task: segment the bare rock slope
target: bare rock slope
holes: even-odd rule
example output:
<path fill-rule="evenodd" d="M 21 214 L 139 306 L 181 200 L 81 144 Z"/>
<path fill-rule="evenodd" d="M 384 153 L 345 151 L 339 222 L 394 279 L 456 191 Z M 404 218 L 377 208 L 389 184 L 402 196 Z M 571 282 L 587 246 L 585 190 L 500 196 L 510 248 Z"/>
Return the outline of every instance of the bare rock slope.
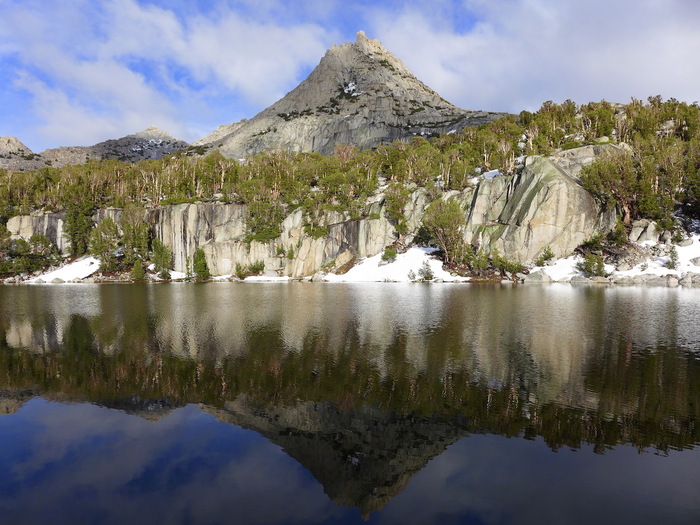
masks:
<path fill-rule="evenodd" d="M 459 130 L 467 126 L 482 125 L 504 114 L 462 109 L 446 101 L 414 76 L 403 63 L 384 48 L 379 41 L 370 39 L 361 30 L 355 42 L 331 47 L 306 80 L 280 100 L 251 119 L 221 127 L 194 144 L 216 147 L 226 156 L 240 158 L 271 148 L 293 151 L 331 153 L 336 144 L 351 144 L 362 149 L 418 135 L 427 136 Z"/>

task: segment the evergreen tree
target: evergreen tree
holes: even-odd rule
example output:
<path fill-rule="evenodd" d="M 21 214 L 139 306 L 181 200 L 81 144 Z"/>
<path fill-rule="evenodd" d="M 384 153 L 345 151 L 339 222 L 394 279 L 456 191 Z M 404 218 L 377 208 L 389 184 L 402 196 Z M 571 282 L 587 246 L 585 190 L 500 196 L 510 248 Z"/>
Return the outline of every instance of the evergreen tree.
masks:
<path fill-rule="evenodd" d="M 67 207 L 65 226 L 64 230 L 70 242 L 70 255 L 74 257 L 81 256 L 88 252 L 90 240 L 90 234 L 93 227 L 92 216 L 95 208 L 93 204 L 88 202 L 80 202 Z"/>
<path fill-rule="evenodd" d="M 152 258 L 155 265 L 155 269 L 161 279 L 170 279 L 171 277 L 170 272 L 173 256 L 171 251 L 163 242 L 158 239 L 154 239 L 152 244 L 153 252 Z"/>
<path fill-rule="evenodd" d="M 193 268 L 196 279 L 200 281 L 208 280 L 211 276 L 206 260 L 204 252 L 202 248 L 197 248 L 194 255 L 193 262 Z"/>
<path fill-rule="evenodd" d="M 90 239 L 89 250 L 90 254 L 101 260 L 100 270 L 103 272 L 111 272 L 118 269 L 118 261 L 116 253 L 119 246 L 119 242 L 120 238 L 118 228 L 113 219 L 107 217 L 101 221 L 92 231 Z"/>

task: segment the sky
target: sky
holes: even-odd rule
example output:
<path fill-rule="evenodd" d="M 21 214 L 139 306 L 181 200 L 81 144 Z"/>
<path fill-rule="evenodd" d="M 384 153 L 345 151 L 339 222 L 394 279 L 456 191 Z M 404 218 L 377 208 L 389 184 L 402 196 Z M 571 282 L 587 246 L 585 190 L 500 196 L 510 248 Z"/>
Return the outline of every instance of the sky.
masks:
<path fill-rule="evenodd" d="M 51 147 L 92 144 L 133 133 L 154 125 L 190 143 L 220 126 L 252 117 L 293 89 L 311 72 L 331 45 L 354 41 L 358 30 L 378 40 L 417 76 L 446 99 L 464 108 L 516 113 L 539 108 L 543 102 L 571 99 L 578 103 L 605 100 L 623 103 L 656 95 L 692 103 L 700 99 L 700 2 L 694 0 L 113 0 L 0 0 L 0 136 L 16 136 L 36 153 Z"/>

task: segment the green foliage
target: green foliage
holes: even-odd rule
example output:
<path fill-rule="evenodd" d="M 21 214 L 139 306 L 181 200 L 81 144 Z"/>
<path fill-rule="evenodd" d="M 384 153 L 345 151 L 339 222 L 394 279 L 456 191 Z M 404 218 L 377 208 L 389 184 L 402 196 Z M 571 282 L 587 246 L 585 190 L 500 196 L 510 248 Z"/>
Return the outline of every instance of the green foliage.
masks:
<path fill-rule="evenodd" d="M 92 216 L 95 209 L 94 205 L 88 202 L 78 202 L 80 203 L 70 205 L 67 209 L 64 231 L 68 237 L 70 244 L 70 255 L 74 257 L 81 256 L 88 252 L 90 240 L 91 231 L 93 227 Z"/>
<path fill-rule="evenodd" d="M 112 218 L 107 217 L 98 223 L 92 231 L 89 246 L 89 253 L 101 261 L 100 271 L 105 272 L 112 272 L 117 270 L 119 266 L 117 255 L 117 251 L 119 248 L 120 237 L 117 225 Z"/>
<path fill-rule="evenodd" d="M 234 202 L 248 205 L 247 240 L 264 242 L 278 237 L 281 222 L 288 211 L 302 208 L 308 235 L 322 236 L 328 233 L 330 212 L 337 212 L 352 220 L 371 216 L 365 200 L 378 188 L 380 176 L 389 183 L 386 193 L 386 213 L 400 234 L 409 233 L 403 213 L 411 187 L 426 187 L 432 199 L 439 199 L 443 190 L 464 190 L 477 171 L 497 169 L 508 176 L 516 172 L 515 159 L 524 154 L 548 154 L 557 149 L 592 143 L 604 135 L 612 142 L 626 142 L 630 147 L 612 151 L 581 171 L 583 185 L 604 202 L 619 209 L 626 227 L 637 218 L 648 218 L 671 226 L 675 207 L 682 205 L 685 212 L 700 216 L 700 107 L 671 99 L 664 102 L 657 95 L 644 102 L 635 99 L 623 106 L 600 101 L 579 106 L 568 99 L 562 103 L 545 102 L 537 112 L 522 112 L 481 126 L 465 128 L 457 133 L 380 146 L 374 151 L 358 151 L 349 145 L 339 145 L 333 155 L 268 151 L 247 158 L 245 163 L 223 157 L 220 153 L 194 149 L 156 160 L 146 160 L 131 164 L 114 160 L 96 161 L 60 169 L 48 167 L 20 174 L 0 170 L 0 220 L 36 209 L 66 211 L 65 232 L 69 238 L 73 257 L 87 252 L 92 224 L 90 217 L 96 207 L 113 206 L 119 207 L 202 201 Z M 126 223 L 118 222 L 123 234 L 124 265 L 128 266 L 146 255 L 148 233 L 140 211 L 124 211 Z M 423 109 L 416 103 L 410 111 Z"/>
<path fill-rule="evenodd" d="M 34 235 L 27 241 L 23 239 L 11 240 L 9 232 L 4 226 L 0 224 L 0 275 L 11 275 L 38 271 L 60 262 L 60 256 L 56 247 L 43 235 Z"/>
<path fill-rule="evenodd" d="M 284 217 L 283 209 L 278 205 L 272 202 L 256 201 L 249 204 L 247 210 L 247 228 L 250 233 L 246 237 L 246 242 L 257 241 L 265 242 L 279 237 L 281 232 L 280 223 Z"/>
<path fill-rule="evenodd" d="M 288 260 L 293 260 L 295 256 L 295 252 L 294 247 L 292 244 L 287 251 L 286 254 Z"/>
<path fill-rule="evenodd" d="M 152 243 L 152 260 L 155 266 L 155 270 L 161 279 L 169 280 L 171 278 L 170 269 L 172 269 L 173 257 L 171 250 L 163 242 L 158 239 L 154 239 Z"/>
<path fill-rule="evenodd" d="M 524 266 L 517 261 L 513 261 L 508 259 L 504 257 L 499 254 L 498 250 L 494 250 L 491 256 L 491 265 L 499 272 L 503 275 L 507 273 L 513 274 L 524 271 Z"/>
<path fill-rule="evenodd" d="M 468 245 L 465 250 L 462 260 L 472 272 L 479 276 L 483 275 L 489 266 L 489 260 L 483 249 L 473 247 L 472 245 Z"/>
<path fill-rule="evenodd" d="M 580 250 L 585 253 L 602 251 L 604 247 L 602 238 L 599 232 L 592 237 L 584 242 L 579 246 Z"/>
<path fill-rule="evenodd" d="M 408 202 L 409 198 L 409 191 L 401 184 L 394 183 L 390 185 L 385 194 L 386 210 L 387 217 L 394 223 L 397 231 L 401 234 L 405 234 L 408 230 L 404 213 L 404 208 Z"/>
<path fill-rule="evenodd" d="M 143 265 L 141 261 L 136 261 L 133 265 L 130 272 L 130 276 L 131 280 L 136 281 L 143 281 L 146 277 L 146 273 Z"/>
<path fill-rule="evenodd" d="M 134 204 L 127 204 L 124 208 L 119 219 L 119 225 L 123 233 L 121 240 L 124 257 L 124 262 L 127 267 L 134 266 L 136 262 L 146 260 L 148 256 L 149 232 L 148 225 L 145 220 L 145 210 L 142 206 Z"/>
<path fill-rule="evenodd" d="M 247 266 L 244 266 L 237 262 L 235 266 L 234 274 L 237 278 L 242 280 L 249 276 L 261 275 L 264 271 L 265 266 L 263 261 L 256 261 Z"/>
<path fill-rule="evenodd" d="M 536 266 L 544 266 L 546 263 L 554 258 L 554 254 L 550 246 L 546 246 L 542 252 L 535 261 Z"/>
<path fill-rule="evenodd" d="M 425 282 L 432 281 L 435 277 L 433 272 L 428 262 L 429 261 L 424 261 L 421 267 L 419 268 L 418 273 L 420 280 Z"/>
<path fill-rule="evenodd" d="M 618 221 L 616 225 L 615 229 L 608 233 L 607 238 L 607 242 L 615 246 L 622 246 L 628 242 L 628 235 L 627 230 L 622 222 Z"/>
<path fill-rule="evenodd" d="M 195 277 L 198 281 L 208 280 L 211 276 L 204 252 L 202 248 L 196 248 L 193 259 L 193 269 Z"/>
<path fill-rule="evenodd" d="M 386 246 L 383 253 L 381 259 L 386 262 L 392 262 L 396 260 L 397 255 L 397 251 L 395 247 L 393 246 Z"/>
<path fill-rule="evenodd" d="M 463 211 L 458 201 L 454 199 L 445 201 L 440 199 L 432 202 L 427 208 L 423 218 L 423 224 L 430 234 L 437 242 L 444 254 L 446 263 L 451 265 L 460 260 L 464 254 L 465 250 L 464 241 L 462 235 L 461 228 L 466 219 Z"/>
<path fill-rule="evenodd" d="M 315 222 L 307 222 L 304 226 L 305 233 L 315 239 L 317 239 L 328 236 L 329 231 L 328 226 L 322 225 Z"/>
<path fill-rule="evenodd" d="M 263 261 L 255 261 L 254 263 L 250 264 L 248 268 L 249 268 L 250 275 L 261 275 L 264 271 L 265 266 Z"/>
<path fill-rule="evenodd" d="M 673 270 L 677 269 L 679 261 L 679 257 L 676 246 L 672 245 L 669 251 L 668 259 L 665 263 L 665 267 Z"/>
<path fill-rule="evenodd" d="M 585 277 L 606 276 L 604 265 L 602 258 L 599 254 L 591 253 L 587 253 L 583 256 L 583 260 L 578 262 L 576 265 L 576 269 L 582 273 Z"/>

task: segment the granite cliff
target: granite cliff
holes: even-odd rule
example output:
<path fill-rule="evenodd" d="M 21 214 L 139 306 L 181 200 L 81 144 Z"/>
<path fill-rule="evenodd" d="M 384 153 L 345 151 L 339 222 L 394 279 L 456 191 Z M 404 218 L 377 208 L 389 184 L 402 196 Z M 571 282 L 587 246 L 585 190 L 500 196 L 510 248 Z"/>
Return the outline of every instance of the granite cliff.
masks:
<path fill-rule="evenodd" d="M 378 192 L 365 205 L 365 218 L 353 219 L 347 214 L 329 211 L 322 219 L 328 230 L 325 236 L 313 237 L 305 231 L 302 209 L 293 210 L 283 221 L 279 238 L 266 242 L 246 241 L 248 211 L 244 205 L 215 203 L 192 203 L 148 208 L 146 213 L 153 237 L 161 240 L 174 251 L 174 270 L 185 271 L 197 248 L 203 248 L 212 275 L 230 275 L 237 264 L 245 266 L 262 260 L 267 274 L 299 277 L 312 275 L 321 269 L 332 271 L 358 258 L 375 255 L 400 238 L 410 243 L 420 225 L 429 200 L 426 189 L 418 188 L 412 192 L 403 211 L 409 231 L 401 238 L 393 221 L 388 218 L 384 193 Z M 460 192 L 445 192 L 443 198 L 456 198 L 464 211 L 464 222 L 460 229 L 465 240 L 490 252 L 497 250 L 509 259 L 530 263 L 548 246 L 557 257 L 568 255 L 579 245 L 597 232 L 609 232 L 616 224 L 615 209 L 603 209 L 571 173 L 564 169 L 560 157 L 533 157 L 525 158 L 524 166 L 515 176 L 480 177 L 475 185 Z M 45 235 L 65 253 L 68 244 L 63 234 L 64 214 L 37 212 L 31 215 L 15 216 L 6 224 L 13 237 L 29 239 L 34 234 Z M 588 163 L 596 153 L 588 147 L 566 153 L 567 162 Z M 98 211 L 94 218 L 95 222 L 107 216 L 117 219 L 121 211 L 117 208 Z M 291 259 L 280 254 L 293 248 L 294 255 Z"/>

